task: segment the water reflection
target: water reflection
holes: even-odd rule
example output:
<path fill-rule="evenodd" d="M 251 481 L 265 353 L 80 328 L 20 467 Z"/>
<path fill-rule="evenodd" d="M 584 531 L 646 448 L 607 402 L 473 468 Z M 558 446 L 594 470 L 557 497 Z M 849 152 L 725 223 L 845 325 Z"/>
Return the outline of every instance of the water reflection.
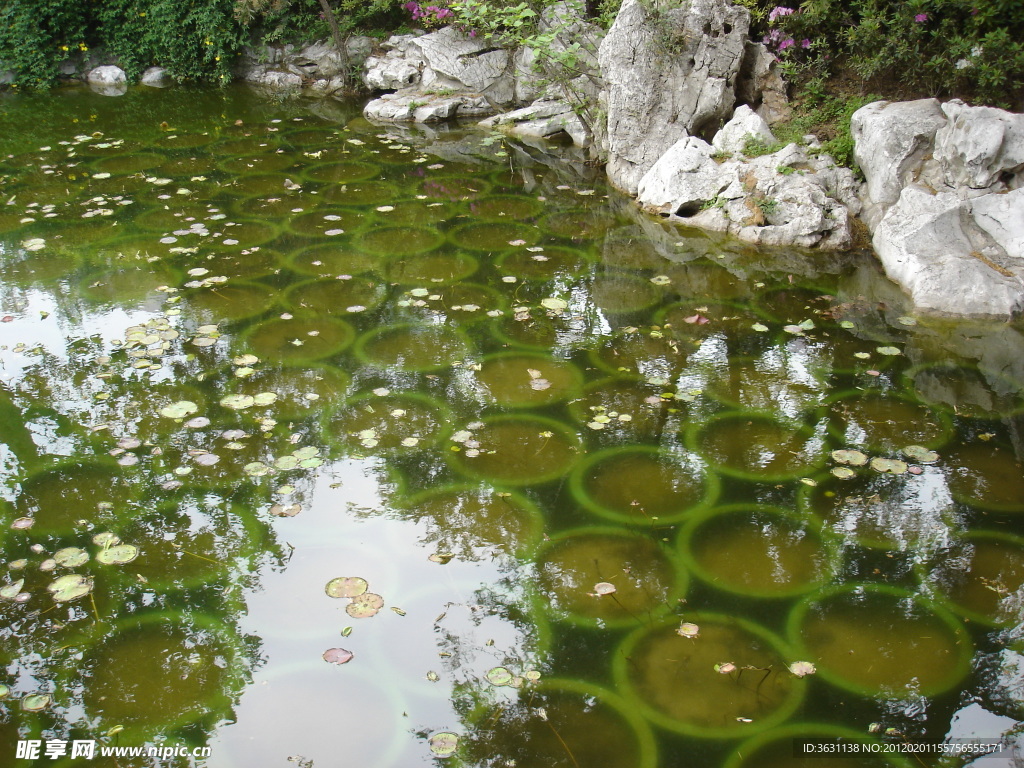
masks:
<path fill-rule="evenodd" d="M 917 317 L 864 254 L 770 253 L 644 217 L 600 183 L 578 158 L 456 131 L 369 126 L 349 104 L 315 118 L 303 103 L 270 103 L 231 89 L 223 93 L 135 93 L 99 104 L 82 93 L 17 99 L 36 119 L 15 118 L 0 147 L 7 158 L 0 176 L 0 426 L 6 580 L 0 587 L 0 653 L 7 669 L 3 745 L 25 736 L 98 738 L 106 744 L 183 739 L 216 747 L 207 765 L 332 764 L 340 753 L 361 765 L 429 764 L 436 734 L 454 733 L 461 765 L 653 765 L 741 766 L 748 751 L 774 760 L 790 734 L 866 735 L 871 721 L 929 741 L 943 738 L 971 696 L 1000 717 L 1019 717 L 1024 340 L 1018 327 Z M 385 603 L 374 616 L 355 616 L 324 588 L 335 577 L 364 578 Z M 104 553 L 123 544 L 139 549 L 130 561 L 109 564 Z M 353 654 L 344 665 L 323 661 L 333 647 Z M 790 671 L 794 661 L 818 665 L 813 678 Z"/>

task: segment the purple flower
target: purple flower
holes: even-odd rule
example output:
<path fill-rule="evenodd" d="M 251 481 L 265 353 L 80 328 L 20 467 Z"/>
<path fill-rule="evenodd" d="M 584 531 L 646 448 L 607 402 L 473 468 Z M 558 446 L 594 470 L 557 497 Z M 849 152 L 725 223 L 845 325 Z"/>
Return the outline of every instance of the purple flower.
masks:
<path fill-rule="evenodd" d="M 811 46 L 811 42 L 810 40 L 805 38 L 801 43 L 801 47 L 804 49 L 809 49 Z"/>
<path fill-rule="evenodd" d="M 795 12 L 793 8 L 779 6 L 772 10 L 769 15 L 769 22 L 773 23 L 777 18 L 791 15 Z"/>
<path fill-rule="evenodd" d="M 928 13 L 920 13 L 915 16 L 914 19 L 916 23 L 925 23 L 928 19 Z"/>
<path fill-rule="evenodd" d="M 795 45 L 795 41 L 791 38 L 787 38 L 780 42 L 778 46 L 778 50 L 781 51 L 786 50 L 786 49 Z"/>

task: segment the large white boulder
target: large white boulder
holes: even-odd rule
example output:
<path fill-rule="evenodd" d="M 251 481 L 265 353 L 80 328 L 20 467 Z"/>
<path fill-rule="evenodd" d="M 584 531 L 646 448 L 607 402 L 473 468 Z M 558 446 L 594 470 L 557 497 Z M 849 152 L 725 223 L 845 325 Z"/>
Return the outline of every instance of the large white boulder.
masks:
<path fill-rule="evenodd" d="M 767 122 L 747 105 L 742 105 L 735 110 L 732 118 L 715 135 L 712 141 L 712 145 L 717 151 L 727 153 L 742 153 L 748 141 L 752 139 L 756 139 L 767 145 L 773 144 L 777 141 Z"/>
<path fill-rule="evenodd" d="M 1008 317 L 1024 309 L 1024 116 L 988 107 L 970 107 L 955 99 L 940 106 L 934 99 L 898 104 L 878 102 L 857 110 L 852 121 L 856 157 L 866 178 L 864 189 L 865 221 L 873 232 L 873 244 L 888 275 L 906 291 L 919 308 L 948 313 Z"/>
<path fill-rule="evenodd" d="M 636 0 L 624 0 L 612 27 L 600 45 L 598 57 L 605 85 L 600 97 L 607 116 L 604 139 L 609 179 L 614 186 L 635 195 L 640 179 L 669 148 L 689 134 L 710 137 L 731 115 L 736 102 L 735 85 L 744 56 L 749 26 L 749 11 L 726 0 L 689 0 L 680 7 L 668 10 Z"/>
<path fill-rule="evenodd" d="M 113 96 L 119 96 L 127 93 L 127 80 L 125 72 L 119 67 L 112 65 L 103 65 L 89 71 L 86 78 L 89 85 L 92 90 L 102 95 Z"/>
<path fill-rule="evenodd" d="M 638 183 L 638 201 L 645 210 L 675 221 L 703 229 L 724 232 L 746 241 L 765 245 L 814 247 L 831 250 L 848 248 L 852 243 L 850 216 L 859 212 L 858 185 L 851 171 L 837 166 L 828 156 L 813 157 L 793 143 L 775 153 L 751 159 L 739 158 L 716 162 L 714 146 L 696 137 L 687 137 L 674 144 L 651 168 Z"/>
<path fill-rule="evenodd" d="M 897 203 L 891 207 L 875 231 L 873 243 L 888 276 L 901 285 L 920 309 L 962 315 L 1009 316 L 1024 309 L 1024 190 L 966 200 L 951 191 L 936 193 L 921 185 L 911 185 L 904 188 Z"/>
<path fill-rule="evenodd" d="M 586 127 L 570 105 L 560 101 L 537 101 L 532 105 L 488 118 L 478 124 L 485 129 L 495 129 L 517 136 L 532 138 L 550 138 L 560 133 L 566 133 L 577 146 L 585 146 L 590 136 Z"/>

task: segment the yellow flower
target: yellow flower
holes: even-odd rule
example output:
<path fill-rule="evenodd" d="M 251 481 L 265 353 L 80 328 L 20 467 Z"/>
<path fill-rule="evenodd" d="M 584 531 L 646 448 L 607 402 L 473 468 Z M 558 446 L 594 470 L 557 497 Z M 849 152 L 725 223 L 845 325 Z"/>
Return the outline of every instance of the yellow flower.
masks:
<path fill-rule="evenodd" d="M 221 59 L 222 58 L 218 55 L 219 56 L 215 56 L 215 61 L 218 61 L 218 63 Z"/>
<path fill-rule="evenodd" d="M 59 48 L 63 51 L 67 51 L 69 50 L 69 46 L 65 45 L 63 45 Z"/>
<path fill-rule="evenodd" d="M 88 48 L 84 43 L 80 43 L 78 47 L 79 47 L 80 50 L 84 52 L 88 50 Z"/>
<path fill-rule="evenodd" d="M 147 14 L 145 13 L 147 12 L 140 12 L 139 15 L 140 17 L 145 18 Z"/>

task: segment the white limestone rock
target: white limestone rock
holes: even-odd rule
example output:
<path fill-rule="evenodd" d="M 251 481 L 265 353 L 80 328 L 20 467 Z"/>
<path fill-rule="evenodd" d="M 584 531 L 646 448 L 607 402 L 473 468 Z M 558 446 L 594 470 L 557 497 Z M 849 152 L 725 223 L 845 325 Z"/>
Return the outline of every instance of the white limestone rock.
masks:
<path fill-rule="evenodd" d="M 729 122 L 716 133 L 712 141 L 712 145 L 717 151 L 731 154 L 742 153 L 747 142 L 751 138 L 759 140 L 765 144 L 772 144 L 777 141 L 767 122 L 747 105 L 742 105 L 735 110 Z"/>
<path fill-rule="evenodd" d="M 92 90 L 102 95 L 111 96 L 119 96 L 127 93 L 127 80 L 125 72 L 119 67 L 112 65 L 105 65 L 94 68 L 88 72 L 87 81 Z"/>
<path fill-rule="evenodd" d="M 897 203 L 889 210 L 874 233 L 873 244 L 888 276 L 902 286 L 919 309 L 959 315 L 1008 317 L 1024 309 L 1024 189 L 967 201 L 952 192 L 935 193 L 920 185 L 913 184 L 904 188 Z"/>
<path fill-rule="evenodd" d="M 515 136 L 534 138 L 550 138 L 560 133 L 565 133 L 571 138 L 576 146 L 586 146 L 589 139 L 589 132 L 579 117 L 568 104 L 558 101 L 537 101 L 532 105 L 495 116 L 480 122 L 480 126 L 486 129 L 497 129 Z"/>
<path fill-rule="evenodd" d="M 937 99 L 924 99 L 910 102 L 875 102 L 855 111 L 851 121 L 851 132 L 855 141 L 854 158 L 866 177 L 865 219 L 870 229 L 874 229 L 887 209 L 898 201 L 902 188 L 919 178 L 926 158 L 931 153 L 936 132 L 947 122 Z"/>
<path fill-rule="evenodd" d="M 711 135 L 732 113 L 735 102 L 735 85 L 744 55 L 749 23 L 749 12 L 724 0 L 691 0 L 679 8 L 658 11 L 658 19 L 641 0 L 624 0 L 612 27 L 600 45 L 598 57 L 605 85 L 600 97 L 607 119 L 603 143 L 608 156 L 607 171 L 611 184 L 633 195 L 641 178 L 670 147 L 688 135 Z M 665 50 L 666 37 L 674 50 Z"/>

